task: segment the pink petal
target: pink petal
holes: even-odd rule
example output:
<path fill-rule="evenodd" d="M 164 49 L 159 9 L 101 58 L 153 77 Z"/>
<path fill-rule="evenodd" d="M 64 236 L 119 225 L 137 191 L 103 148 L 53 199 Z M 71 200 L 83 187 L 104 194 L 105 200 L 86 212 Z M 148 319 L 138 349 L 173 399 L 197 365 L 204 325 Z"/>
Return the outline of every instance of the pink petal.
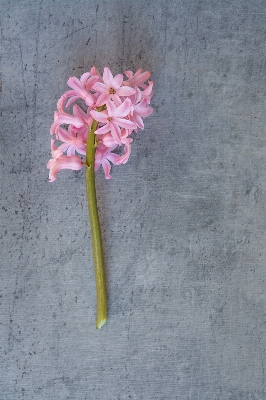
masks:
<path fill-rule="evenodd" d="M 103 157 L 101 149 L 103 147 L 100 145 L 98 145 L 96 149 L 95 156 L 95 162 L 94 167 L 96 172 L 98 170 L 101 164 L 102 158 Z"/>
<path fill-rule="evenodd" d="M 61 141 L 65 142 L 69 141 L 72 137 L 72 136 L 67 130 L 60 126 L 59 125 L 57 132 L 57 139 Z"/>
<path fill-rule="evenodd" d="M 142 93 L 142 95 L 147 96 L 151 96 L 152 93 L 153 83 L 154 82 L 150 81 L 148 82 L 148 86 Z"/>
<path fill-rule="evenodd" d="M 123 75 L 121 74 L 116 75 L 113 79 L 112 86 L 116 91 L 122 84 L 123 80 Z"/>
<path fill-rule="evenodd" d="M 94 110 L 93 109 L 90 113 L 91 115 L 95 120 L 103 123 L 107 123 L 108 121 L 108 115 L 104 112 L 98 112 Z"/>
<path fill-rule="evenodd" d="M 70 77 L 72 78 L 69 78 L 68 82 L 67 82 L 70 87 L 74 89 L 75 89 L 75 95 L 78 96 L 83 99 L 88 106 L 92 106 L 94 104 L 95 100 L 94 96 L 85 90 L 85 88 L 83 88 L 79 80 L 75 77 Z"/>
<path fill-rule="evenodd" d="M 148 87 L 143 91 L 141 92 L 141 96 L 143 100 L 145 100 L 147 104 L 150 104 L 150 101 L 153 95 L 153 91 L 152 90 L 153 86 L 153 82 L 149 81 L 148 83 Z"/>
<path fill-rule="evenodd" d="M 116 154 L 111 152 L 113 151 L 116 146 L 116 145 L 112 148 L 107 148 L 104 144 L 100 143 L 97 147 L 96 149 L 95 160 L 95 170 L 96 172 L 99 168 L 101 164 L 103 168 L 107 179 L 111 179 L 110 174 L 111 167 L 109 161 L 113 162 L 114 164 L 119 158 L 120 157 Z"/>
<path fill-rule="evenodd" d="M 107 109 L 108 113 L 108 114 L 111 118 L 115 113 L 116 109 L 115 103 L 114 105 L 113 101 L 108 101 L 106 104 Z"/>
<path fill-rule="evenodd" d="M 116 91 L 116 93 L 120 96 L 130 96 L 134 94 L 135 94 L 135 89 L 132 88 L 127 86 L 123 86 L 119 88 Z"/>
<path fill-rule="evenodd" d="M 64 152 L 60 149 L 56 148 L 55 144 L 53 143 L 55 142 L 52 138 L 51 141 L 51 147 L 52 157 L 55 159 L 59 158 L 63 153 Z"/>
<path fill-rule="evenodd" d="M 96 99 L 92 94 L 88 93 L 85 91 L 86 94 L 83 96 L 80 97 L 83 98 L 87 106 L 91 107 L 92 106 L 95 104 Z"/>
<path fill-rule="evenodd" d="M 93 118 L 89 115 L 89 111 L 88 109 L 86 114 L 76 103 L 73 107 L 73 114 L 78 117 L 81 117 L 87 125 L 91 126 L 93 121 Z M 86 129 L 85 125 L 84 128 Z"/>
<path fill-rule="evenodd" d="M 111 133 L 113 137 L 115 142 L 120 145 L 122 144 L 121 139 L 121 132 L 119 126 L 111 122 L 110 123 Z"/>
<path fill-rule="evenodd" d="M 135 122 L 137 126 L 143 130 L 144 128 L 144 124 L 142 119 L 139 115 L 135 114 L 134 115 L 134 122 Z"/>
<path fill-rule="evenodd" d="M 70 98 L 69 99 L 67 102 L 66 107 L 67 108 L 80 97 L 78 96 L 74 96 Z"/>
<path fill-rule="evenodd" d="M 69 157 L 64 155 L 62 155 L 56 159 L 50 159 L 46 167 L 50 169 L 49 178 L 52 183 L 56 178 L 57 173 L 62 169 L 67 169 L 78 170 L 82 168 L 82 162 L 81 158 L 77 156 L 73 156 Z"/>
<path fill-rule="evenodd" d="M 121 99 L 117 93 L 113 94 L 111 94 L 110 97 L 110 99 L 112 99 L 115 106 L 117 107 L 121 105 L 122 104 L 122 100 Z"/>
<path fill-rule="evenodd" d="M 94 85 L 99 79 L 97 76 L 92 76 L 86 81 L 85 88 L 87 91 L 91 90 Z"/>
<path fill-rule="evenodd" d="M 82 127 L 84 124 L 84 120 L 82 118 L 66 114 L 62 115 L 59 115 L 57 122 L 60 120 L 60 124 L 62 123 L 67 124 L 71 124 L 78 128 Z"/>
<path fill-rule="evenodd" d="M 67 82 L 68 85 L 73 89 L 80 88 L 81 84 L 80 86 L 80 82 L 77 77 L 73 76 L 69 78 Z"/>
<path fill-rule="evenodd" d="M 141 100 L 142 93 L 140 89 L 136 86 L 135 89 L 136 87 L 135 102 L 135 103 L 139 103 Z"/>
<path fill-rule="evenodd" d="M 123 117 L 127 116 L 130 112 L 131 104 L 132 104 L 130 99 L 128 97 L 120 106 L 116 108 L 112 114 L 114 116 L 119 117 Z"/>
<path fill-rule="evenodd" d="M 93 86 L 92 89 L 101 93 L 109 93 L 109 91 L 108 87 L 104 84 L 100 82 L 96 82 Z"/>
<path fill-rule="evenodd" d="M 125 150 L 124 154 L 120 157 L 119 158 L 116 162 L 116 165 L 125 164 L 128 160 L 129 157 L 131 153 L 131 145 L 129 143 L 125 143 L 125 145 L 124 150 Z"/>
<path fill-rule="evenodd" d="M 109 68 L 107 67 L 104 68 L 103 79 L 104 83 L 109 87 L 113 86 L 112 85 L 113 80 L 113 76 Z"/>
<path fill-rule="evenodd" d="M 61 98 L 65 98 L 70 97 L 76 94 L 76 90 L 71 89 L 71 90 L 66 91 L 61 97 Z"/>
<path fill-rule="evenodd" d="M 63 153 L 68 150 L 68 149 L 70 145 L 69 143 L 64 143 L 58 147 L 58 151 L 59 150 Z M 58 157 L 53 157 L 56 158 Z"/>
<path fill-rule="evenodd" d="M 119 158 L 120 158 L 119 155 L 111 152 L 106 155 L 106 159 L 107 159 L 113 163 L 114 165 Z"/>
<path fill-rule="evenodd" d="M 74 146 L 70 146 L 67 151 L 67 156 L 74 156 L 75 154 L 75 147 Z"/>
<path fill-rule="evenodd" d="M 52 167 L 55 163 L 56 160 L 53 158 L 49 160 L 47 164 L 47 169 Z"/>
<path fill-rule="evenodd" d="M 85 91 L 85 87 L 77 77 L 70 77 L 67 82 L 67 83 L 70 87 L 76 91 Z"/>
<path fill-rule="evenodd" d="M 90 72 L 92 76 L 97 76 L 101 81 L 101 76 L 99 72 L 95 67 L 94 65 L 93 68 L 92 66 Z"/>
<path fill-rule="evenodd" d="M 76 145 L 75 150 L 79 153 L 83 155 L 86 155 L 86 147 L 84 143 L 83 145 L 77 146 Z"/>
<path fill-rule="evenodd" d="M 111 169 L 111 166 L 108 160 L 104 159 L 102 161 L 102 166 L 105 174 L 105 178 L 107 179 L 111 179 L 110 173 Z"/>
<path fill-rule="evenodd" d="M 96 130 L 95 133 L 95 134 L 99 135 L 97 134 L 104 134 L 110 132 L 111 128 L 111 125 L 109 121 L 108 122 L 108 123 L 102 127 Z"/>
<path fill-rule="evenodd" d="M 99 168 L 101 164 L 101 163 L 96 161 L 96 156 L 95 158 L 95 162 L 94 169 L 95 173 Z"/>
<path fill-rule="evenodd" d="M 85 73 L 81 76 L 80 81 L 81 85 L 85 87 L 85 84 L 87 80 L 91 75 L 90 72 L 87 72 Z"/>
<path fill-rule="evenodd" d="M 110 97 L 110 94 L 108 93 L 104 93 L 100 94 L 100 95 L 97 100 L 96 105 L 99 106 L 106 104 Z"/>
<path fill-rule="evenodd" d="M 77 117 L 67 114 L 57 114 L 58 118 L 56 120 L 52 125 L 50 129 L 50 133 L 53 134 L 58 126 L 62 124 L 71 124 L 78 128 L 82 127 L 84 124 L 84 120 L 79 117 Z"/>
<path fill-rule="evenodd" d="M 78 156 L 74 156 L 70 157 L 66 156 L 65 157 L 63 161 L 62 159 L 61 161 L 60 159 L 61 165 L 62 163 L 62 168 L 66 169 L 79 170 L 81 169 L 83 165 L 82 164 L 82 159 Z M 65 156 L 60 156 L 62 157 L 59 158 L 63 157 Z"/>
<path fill-rule="evenodd" d="M 54 114 L 54 121 L 55 123 L 58 118 L 60 114 L 59 112 L 55 111 Z M 64 113 L 63 112 L 63 114 L 64 114 Z"/>
<path fill-rule="evenodd" d="M 140 69 L 133 75 L 134 74 L 130 71 L 125 71 L 125 75 L 129 78 L 128 80 L 123 82 L 123 86 L 129 86 L 133 87 L 138 86 L 144 89 L 148 86 L 143 82 L 147 81 L 150 76 L 151 73 L 148 71 L 142 72 L 142 69 Z"/>
<path fill-rule="evenodd" d="M 151 74 L 149 71 L 141 72 L 141 69 L 137 71 L 134 78 L 135 84 L 136 85 L 144 89 L 146 88 L 146 84 L 143 83 L 148 80 Z"/>
<path fill-rule="evenodd" d="M 57 103 L 57 108 L 59 113 L 63 113 L 65 112 L 64 109 L 64 105 L 66 98 L 67 98 L 66 93 L 65 94 L 61 96 Z"/>
<path fill-rule="evenodd" d="M 102 143 L 107 147 L 112 147 L 117 144 L 116 143 L 114 140 L 113 135 L 112 137 L 111 133 L 107 133 L 103 136 Z"/>
<path fill-rule="evenodd" d="M 132 130 L 130 130 L 123 128 L 121 131 L 121 138 L 128 141 L 128 140 L 132 141 L 134 139 L 127 138 L 132 132 Z M 123 140 L 122 141 L 124 144 Z"/>
<path fill-rule="evenodd" d="M 150 115 L 153 111 L 154 110 L 150 107 L 148 107 L 145 100 L 142 100 L 141 103 L 137 104 L 134 108 L 135 113 L 143 117 L 146 117 Z"/>
<path fill-rule="evenodd" d="M 136 127 L 134 123 L 133 121 L 132 123 L 132 121 L 121 118 L 114 118 L 113 121 L 119 125 L 121 127 L 128 129 L 133 129 L 133 131 Z"/>
<path fill-rule="evenodd" d="M 128 78 L 132 78 L 133 76 L 133 72 L 131 71 L 124 71 L 124 73 Z"/>

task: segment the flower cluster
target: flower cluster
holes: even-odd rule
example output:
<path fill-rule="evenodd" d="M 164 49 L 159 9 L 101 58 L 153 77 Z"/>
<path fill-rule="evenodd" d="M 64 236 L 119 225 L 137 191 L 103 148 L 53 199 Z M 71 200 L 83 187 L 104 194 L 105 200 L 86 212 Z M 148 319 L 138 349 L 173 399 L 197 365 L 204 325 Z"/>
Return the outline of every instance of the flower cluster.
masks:
<path fill-rule="evenodd" d="M 86 146 L 88 135 L 93 125 L 97 127 L 95 131 L 96 138 L 95 167 L 97 171 L 102 164 L 106 179 L 110 179 L 111 162 L 116 165 L 125 164 L 130 156 L 132 139 L 130 136 L 133 131 L 137 132 L 139 128 L 144 129 L 143 119 L 151 114 L 153 110 L 149 105 L 152 95 L 153 82 L 148 81 L 151 72 L 143 72 L 140 68 L 134 75 L 132 71 L 125 71 L 126 81 L 121 73 L 114 77 L 108 67 L 104 67 L 104 72 L 102 76 L 94 66 L 89 72 L 85 73 L 80 78 L 72 77 L 68 80 L 68 84 L 71 89 L 65 92 L 58 101 L 53 123 L 50 130 L 51 135 L 55 135 L 56 140 L 62 142 L 57 148 L 55 144 L 55 139 L 51 140 L 52 159 L 48 162 L 47 166 L 50 170 L 49 178 L 51 182 L 55 180 L 57 172 L 62 169 L 80 170 L 86 164 L 81 157 L 86 155 Z M 122 145 L 124 149 L 122 156 L 113 151 Z M 75 102 L 81 98 L 86 106 L 82 108 Z M 65 111 L 72 105 L 72 112 Z"/>

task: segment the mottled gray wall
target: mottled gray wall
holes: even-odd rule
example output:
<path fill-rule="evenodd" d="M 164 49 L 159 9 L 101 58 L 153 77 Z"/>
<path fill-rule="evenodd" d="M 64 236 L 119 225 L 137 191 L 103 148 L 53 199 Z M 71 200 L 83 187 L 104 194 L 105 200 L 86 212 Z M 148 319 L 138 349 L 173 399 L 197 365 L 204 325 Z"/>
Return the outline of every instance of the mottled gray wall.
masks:
<path fill-rule="evenodd" d="M 2 343 L 3 349 L 1 399 L 140 400 L 227 400 L 266 399 L 265 374 L 265 320 L 266 136 L 265 98 L 266 94 L 266 1 L 169 1 L 136 1 L 1 0 L 2 80 L 2 269 Z M 136 135 L 129 163 L 112 169 L 112 180 L 106 181 L 101 170 L 96 175 L 106 263 L 109 299 L 109 322 L 100 332 L 95 329 L 95 291 L 93 265 L 85 192 L 84 171 L 61 171 L 55 183 L 49 183 L 46 163 L 50 156 L 50 128 L 57 99 L 67 88 L 66 82 L 70 75 L 79 76 L 94 64 L 101 70 L 107 64 L 115 74 L 126 69 L 150 69 L 155 86 L 154 114 L 146 120 L 145 131 Z"/>

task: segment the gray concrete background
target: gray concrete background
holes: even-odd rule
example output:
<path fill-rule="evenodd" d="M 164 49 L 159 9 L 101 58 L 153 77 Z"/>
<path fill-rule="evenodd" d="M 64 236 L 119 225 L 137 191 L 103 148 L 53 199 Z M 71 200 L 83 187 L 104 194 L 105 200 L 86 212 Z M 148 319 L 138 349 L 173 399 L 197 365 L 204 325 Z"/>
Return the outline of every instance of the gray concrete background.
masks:
<path fill-rule="evenodd" d="M 2 253 L 2 349 L 1 399 L 153 400 L 266 399 L 265 374 L 265 310 L 266 144 L 265 96 L 266 92 L 266 5 L 265 1 L 78 1 L 63 0 L 13 1 L 1 0 L 2 36 Z M 49 183 L 46 165 L 50 155 L 50 128 L 57 99 L 67 88 L 66 82 L 70 75 L 79 76 L 94 64 L 101 70 L 107 64 L 115 74 L 127 69 L 150 69 L 155 86 L 154 114 L 146 120 L 145 131 L 136 135 L 131 158 L 126 165 L 112 168 L 112 181 L 105 181 L 102 170 L 97 173 L 97 184 L 105 253 L 109 299 L 109 322 L 100 332 L 95 329 L 95 285 L 85 192 L 84 171 L 61 171 L 55 183 Z"/>

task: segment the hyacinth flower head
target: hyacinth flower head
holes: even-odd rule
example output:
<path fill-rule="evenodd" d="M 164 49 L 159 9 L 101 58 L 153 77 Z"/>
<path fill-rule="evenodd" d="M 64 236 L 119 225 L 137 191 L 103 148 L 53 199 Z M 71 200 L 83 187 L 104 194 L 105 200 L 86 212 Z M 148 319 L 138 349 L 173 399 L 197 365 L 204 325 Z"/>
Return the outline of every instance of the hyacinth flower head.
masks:
<path fill-rule="evenodd" d="M 79 170 L 84 167 L 86 171 L 86 184 L 94 260 L 97 300 L 97 310 L 96 327 L 100 328 L 107 322 L 107 302 L 105 276 L 103 260 L 103 255 L 95 186 L 95 171 L 102 167 L 106 179 L 112 179 L 110 175 L 112 164 L 118 166 L 126 163 L 130 157 L 133 138 L 129 136 L 135 131 L 144 129 L 144 119 L 153 112 L 150 102 L 153 92 L 153 82 L 149 80 L 150 72 L 139 69 L 136 73 L 129 71 L 124 72 L 125 77 L 121 74 L 113 76 L 109 68 L 105 67 L 102 77 L 96 68 L 92 67 L 90 71 L 83 74 L 80 79 L 76 77 L 70 77 L 67 83 L 71 89 L 65 92 L 58 101 L 53 123 L 50 129 L 50 133 L 55 136 L 51 139 L 51 152 L 52 156 L 47 165 L 50 182 L 54 182 L 59 171 L 63 169 Z M 79 105 L 75 102 L 79 101 Z"/>

